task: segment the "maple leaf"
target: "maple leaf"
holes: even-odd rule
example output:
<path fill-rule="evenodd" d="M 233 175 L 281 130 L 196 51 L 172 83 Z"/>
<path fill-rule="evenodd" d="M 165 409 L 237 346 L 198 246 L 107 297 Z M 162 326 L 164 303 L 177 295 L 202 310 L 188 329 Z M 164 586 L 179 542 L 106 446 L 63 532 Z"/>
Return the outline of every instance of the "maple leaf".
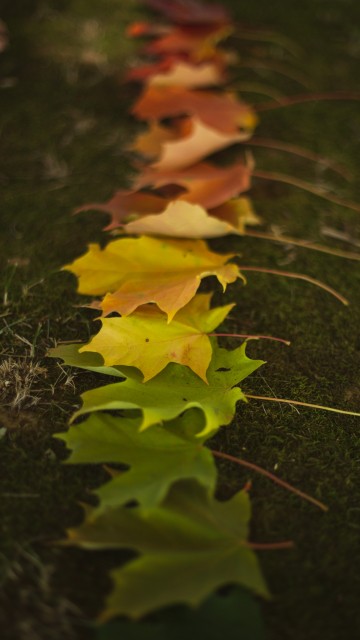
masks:
<path fill-rule="evenodd" d="M 153 63 L 141 65 L 134 68 L 129 71 L 126 76 L 126 81 L 131 81 L 140 82 L 149 85 L 162 87 L 173 86 L 179 86 L 189 88 L 200 88 L 218 86 L 222 84 L 226 81 L 226 74 L 225 69 L 231 55 L 220 51 L 214 52 L 210 59 L 198 62 L 190 60 L 186 54 L 173 54 Z"/>
<path fill-rule="evenodd" d="M 85 392 L 82 396 L 83 406 L 74 414 L 73 419 L 90 412 L 122 409 L 127 410 L 140 409 L 142 414 L 141 431 L 155 424 L 172 420 L 190 408 L 198 408 L 203 412 L 206 424 L 197 437 L 210 436 L 221 426 L 229 424 L 233 418 L 238 400 L 247 401 L 240 388 L 235 386 L 264 363 L 260 360 L 252 360 L 247 357 L 245 351 L 246 343 L 231 352 L 220 348 L 213 341 L 213 356 L 207 372 L 208 385 L 186 367 L 172 363 L 163 371 L 147 382 L 142 382 L 141 376 L 129 368 L 127 372 L 128 378 L 123 382 L 111 384 Z"/>
<path fill-rule="evenodd" d="M 142 21 L 138 21 L 130 24 L 126 27 L 125 32 L 126 36 L 136 38 L 136 37 L 151 36 L 156 36 L 163 35 L 167 34 L 169 30 L 169 26 L 160 24 L 156 24 L 149 22 Z"/>
<path fill-rule="evenodd" d="M 181 86 L 189 88 L 197 88 L 222 85 L 226 80 L 226 77 L 221 58 L 219 59 L 214 59 L 210 62 L 204 62 L 197 64 L 179 58 L 172 61 L 172 64 L 168 59 L 167 64 L 148 65 L 147 67 L 135 69 L 128 75 L 128 79 L 133 80 L 140 80 L 145 78 L 148 85 L 167 86 Z"/>
<path fill-rule="evenodd" d="M 178 185 L 186 189 L 186 193 L 179 195 L 177 199 L 200 205 L 209 210 L 223 204 L 233 197 L 249 189 L 252 167 L 244 165 L 241 161 L 228 167 L 222 168 L 206 163 L 200 163 L 179 171 L 159 171 L 151 167 L 144 169 L 135 182 L 134 189 L 140 189 L 150 185 L 155 188 L 160 188 L 172 184 Z"/>
<path fill-rule="evenodd" d="M 221 323 L 232 308 L 233 304 L 210 309 L 211 294 L 196 295 L 184 308 L 178 311 L 171 323 L 167 323 L 166 316 L 152 305 L 145 305 L 128 317 L 102 318 L 102 326 L 99 333 L 93 337 L 91 341 L 80 349 L 80 353 L 93 352 L 100 353 L 106 366 L 123 365 L 137 367 L 144 374 L 144 382 L 158 374 L 170 361 L 188 366 L 201 378 L 206 382 L 206 372 L 211 359 L 212 349 L 210 340 L 206 334 L 212 331 Z"/>
<path fill-rule="evenodd" d="M 145 47 L 146 54 L 165 56 L 176 54 L 186 54 L 192 60 L 198 61 L 203 59 L 210 58 L 215 55 L 217 51 L 216 47 L 218 43 L 229 36 L 233 32 L 233 27 L 229 24 L 210 24 L 205 25 L 173 26 L 169 27 L 167 33 L 161 35 Z"/>
<path fill-rule="evenodd" d="M 120 619 L 106 623 L 99 628 L 99 640 L 118 640 L 122 638 L 129 640 L 181 640 L 185 638 L 201 638 L 206 628 L 206 640 L 219 640 L 222 636 L 228 640 L 265 640 L 265 635 L 260 608 L 260 604 L 250 592 L 241 587 L 233 587 L 224 593 L 215 594 L 210 597 L 199 607 L 195 609 L 185 606 L 177 606 L 163 611 L 156 619 L 135 622 L 130 620 Z M 241 636 L 238 635 L 241 628 Z"/>
<path fill-rule="evenodd" d="M 200 238 L 216 237 L 230 233 L 244 233 L 246 225 L 260 224 L 260 219 L 253 210 L 250 200 L 245 197 L 230 200 L 223 204 L 208 210 L 209 214 L 199 205 L 194 205 L 193 209 L 186 207 L 182 210 L 182 217 L 189 218 L 187 223 L 183 225 L 180 218 L 175 217 L 175 209 L 169 209 L 170 203 L 174 203 L 174 198 L 170 199 L 139 191 L 130 191 L 120 190 L 106 203 L 89 203 L 78 208 L 75 213 L 92 209 L 97 209 L 110 214 L 112 218 L 111 222 L 105 226 L 103 230 L 112 230 L 120 227 L 124 232 L 132 234 L 161 235 L 168 235 L 173 237 Z M 154 214 L 164 214 L 159 220 L 155 219 Z M 223 222 L 219 226 L 216 222 L 216 218 Z M 183 205 L 187 200 L 180 199 Z"/>
<path fill-rule="evenodd" d="M 149 64 L 138 65 L 127 72 L 125 79 L 128 81 L 148 82 L 150 78 L 159 74 L 170 72 L 173 66 L 184 60 L 184 56 L 177 56 L 173 55 Z"/>
<path fill-rule="evenodd" d="M 123 229 L 126 233 L 185 238 L 207 238 L 218 237 L 230 234 L 244 234 L 245 224 L 257 224 L 259 220 L 252 210 L 250 203 L 246 197 L 238 200 L 231 201 L 210 211 L 211 215 L 201 206 L 178 200 L 170 202 L 163 213 L 142 216 L 124 225 Z"/>
<path fill-rule="evenodd" d="M 3 22 L 0 18 L 0 53 L 4 51 L 6 49 L 8 45 L 9 37 L 7 26 L 5 22 Z"/>
<path fill-rule="evenodd" d="M 185 24 L 198 24 L 225 23 L 229 22 L 229 16 L 224 7 L 218 4 L 204 4 L 200 3 L 195 0 L 174 0 L 170 3 L 166 0 L 145 0 L 145 3 L 153 9 L 158 11 L 164 14 L 170 22 Z"/>
<path fill-rule="evenodd" d="M 86 254 L 63 268 L 69 270 L 79 277 L 79 293 L 97 295 L 111 291 L 98 306 L 103 309 L 104 315 L 116 311 L 123 315 L 128 315 L 138 307 L 149 302 L 155 302 L 168 316 L 169 323 L 177 311 L 188 303 L 195 295 L 202 278 L 215 275 L 225 290 L 227 284 L 242 276 L 237 266 L 233 263 L 226 264 L 235 254 L 220 255 L 209 251 L 205 242 L 198 240 L 162 240 L 143 236 L 139 238 L 122 238 L 109 243 L 103 251 L 98 245 L 90 245 Z"/>
<path fill-rule="evenodd" d="M 245 233 L 247 225 L 257 225 L 261 223 L 261 218 L 254 212 L 251 200 L 246 197 L 241 197 L 232 199 L 221 205 L 210 210 L 209 212 L 213 216 L 220 220 L 222 220 L 233 227 L 237 233 L 241 234 Z"/>
<path fill-rule="evenodd" d="M 116 418 L 106 414 L 93 414 L 84 422 L 71 428 L 65 433 L 56 434 L 56 437 L 64 441 L 72 453 L 66 462 L 74 464 L 122 463 L 131 467 L 129 471 L 122 472 L 111 471 L 112 479 L 95 492 L 100 499 L 100 504 L 97 513 L 111 507 L 120 506 L 134 500 L 146 507 L 153 507 L 164 499 L 173 483 L 183 479 L 194 478 L 212 494 L 215 487 L 216 471 L 213 456 L 208 448 L 201 446 L 201 440 L 195 438 L 194 431 L 202 429 L 203 419 L 200 412 L 193 410 L 163 427 L 156 425 L 144 433 L 139 432 L 140 418 Z"/>
<path fill-rule="evenodd" d="M 100 374 L 123 378 L 127 376 L 117 367 L 111 367 L 105 366 L 102 356 L 100 354 L 92 352 L 79 353 L 79 349 L 83 346 L 83 343 L 74 343 L 70 344 L 60 344 L 56 347 L 49 349 L 46 355 L 47 357 L 58 358 L 62 359 L 65 365 L 69 366 L 76 367 Z"/>
<path fill-rule="evenodd" d="M 163 126 L 154 121 L 153 121 L 145 132 L 139 134 L 133 142 L 128 148 L 148 158 L 155 158 L 160 155 L 161 155 L 164 144 L 173 140 L 177 140 L 182 134 L 174 128 L 167 126 Z"/>
<path fill-rule="evenodd" d="M 76 213 L 93 209 L 99 210 L 108 213 L 112 216 L 112 222 L 103 229 L 110 230 L 122 225 L 123 221 L 135 216 L 163 212 L 169 201 L 162 197 L 147 193 L 130 190 L 118 190 L 108 202 L 104 203 L 90 203 L 83 205 L 75 210 Z"/>
<path fill-rule="evenodd" d="M 124 548 L 137 550 L 141 555 L 124 566 L 111 572 L 114 588 L 107 600 L 105 611 L 102 615 L 102 621 L 117 615 L 127 615 L 133 618 L 138 618 L 154 610 L 171 604 L 180 603 L 197 606 L 215 589 L 228 584 L 239 584 L 263 596 L 268 594 L 255 554 L 247 544 L 250 505 L 247 493 L 242 491 L 226 502 L 219 502 L 209 495 L 207 491 L 194 481 L 184 481 L 173 486 L 162 505 L 151 509 L 141 507 L 109 509 L 98 517 L 90 513 L 85 523 L 77 529 L 70 530 L 68 543 L 90 549 Z"/>
<path fill-rule="evenodd" d="M 182 119 L 180 129 L 183 135 L 178 139 L 173 139 L 171 129 L 170 130 L 168 141 L 165 134 L 158 143 L 158 132 L 153 137 L 153 143 L 160 151 L 158 161 L 151 166 L 158 171 L 174 171 L 179 170 L 196 163 L 200 160 L 209 155 L 234 144 L 244 141 L 250 137 L 251 132 L 246 131 L 228 134 L 205 125 L 197 116 Z"/>
<path fill-rule="evenodd" d="M 252 132 L 257 123 L 257 117 L 250 106 L 238 100 L 235 94 L 229 93 L 220 94 L 207 91 L 196 91 L 176 86 L 162 87 L 150 86 L 145 88 L 142 94 L 133 107 L 132 112 L 137 118 L 147 120 L 160 119 L 182 115 L 186 114 L 196 116 L 207 126 L 229 134 L 236 133 L 240 127 Z"/>

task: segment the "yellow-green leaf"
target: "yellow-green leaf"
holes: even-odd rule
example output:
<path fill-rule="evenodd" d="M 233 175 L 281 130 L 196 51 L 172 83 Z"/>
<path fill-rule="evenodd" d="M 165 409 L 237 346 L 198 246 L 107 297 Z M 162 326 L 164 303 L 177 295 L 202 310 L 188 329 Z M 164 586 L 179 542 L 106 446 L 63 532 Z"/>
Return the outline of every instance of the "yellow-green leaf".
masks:
<path fill-rule="evenodd" d="M 237 400 L 247 401 L 244 394 L 236 385 L 264 363 L 260 360 L 252 360 L 247 357 L 245 351 L 245 344 L 231 352 L 220 348 L 214 342 L 213 349 L 213 356 L 208 371 L 208 384 L 199 379 L 189 368 L 171 363 L 159 374 L 144 384 L 136 374 L 136 369 L 128 368 L 128 378 L 123 382 L 111 384 L 87 391 L 82 395 L 83 405 L 73 418 L 93 411 L 112 410 L 126 410 L 141 409 L 143 416 L 141 430 L 164 421 L 170 421 L 190 408 L 198 408 L 203 412 L 206 422 L 203 430 L 197 436 L 211 436 L 220 426 L 229 424 L 234 416 Z"/>
<path fill-rule="evenodd" d="M 80 353 L 87 352 L 100 353 L 106 366 L 119 365 L 134 366 L 141 370 L 146 381 L 154 377 L 171 361 L 188 366 L 205 381 L 212 352 L 211 342 L 206 334 L 214 330 L 224 319 L 234 305 L 230 304 L 225 306 L 209 309 L 211 294 L 199 294 L 177 313 L 172 322 L 168 324 L 165 314 L 153 305 L 142 306 L 129 317 L 102 318 L 102 327 L 99 333 L 87 344 L 80 349 Z"/>

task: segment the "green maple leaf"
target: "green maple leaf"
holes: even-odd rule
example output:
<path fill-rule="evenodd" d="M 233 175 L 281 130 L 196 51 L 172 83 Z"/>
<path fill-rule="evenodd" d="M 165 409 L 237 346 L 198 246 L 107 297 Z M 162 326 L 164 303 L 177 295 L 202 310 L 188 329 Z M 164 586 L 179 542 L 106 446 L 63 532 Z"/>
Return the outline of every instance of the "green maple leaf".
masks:
<path fill-rule="evenodd" d="M 98 640 L 118 640 L 122 638 L 129 640 L 184 640 L 185 636 L 192 640 L 202 637 L 206 628 L 206 640 L 218 640 L 222 637 L 226 637 L 226 640 L 264 640 L 265 636 L 259 603 L 248 591 L 240 587 L 234 587 L 229 593 L 222 595 L 216 594 L 209 598 L 196 610 L 183 606 L 172 607 L 164 611 L 154 619 L 136 622 L 127 620 L 116 620 L 100 626 L 98 630 Z"/>
<path fill-rule="evenodd" d="M 250 514 L 250 502 L 246 492 L 239 492 L 230 501 L 220 502 L 211 497 L 207 491 L 196 482 L 186 481 L 175 484 L 162 505 L 151 509 L 141 507 L 109 509 L 98 517 L 90 515 L 82 526 L 69 532 L 69 543 L 90 549 L 123 548 L 133 549 L 140 553 L 139 557 L 111 573 L 115 586 L 108 599 L 102 620 L 118 615 L 127 615 L 133 618 L 138 618 L 156 609 L 172 604 L 182 603 L 197 607 L 212 591 L 226 584 L 239 584 L 266 597 L 267 591 L 255 554 L 247 545 L 248 525 Z"/>
<path fill-rule="evenodd" d="M 200 411 L 192 410 L 167 425 L 167 429 L 157 425 L 143 434 L 138 431 L 141 418 L 115 418 L 107 414 L 94 414 L 86 421 L 70 428 L 67 433 L 56 435 L 73 451 L 67 463 L 123 463 L 132 467 L 129 471 L 116 473 L 113 478 L 96 492 L 100 499 L 99 511 L 109 507 L 119 506 L 133 500 L 147 507 L 154 506 L 163 500 L 172 484 L 181 479 L 194 478 L 211 492 L 215 489 L 216 469 L 211 452 L 194 438 L 193 432 L 202 428 L 203 420 Z"/>
<path fill-rule="evenodd" d="M 58 358 L 62 359 L 65 365 L 88 370 L 92 372 L 123 378 L 126 376 L 119 367 L 111 366 L 105 366 L 102 356 L 98 353 L 90 352 L 79 353 L 79 349 L 85 345 L 82 343 L 73 343 L 71 344 L 61 344 L 54 348 L 49 349 L 47 353 L 47 357 Z"/>
<path fill-rule="evenodd" d="M 220 426 L 229 424 L 233 418 L 237 401 L 241 400 L 246 401 L 246 397 L 239 387 L 234 386 L 263 364 L 263 361 L 249 359 L 245 353 L 246 343 L 231 352 L 220 348 L 214 343 L 213 347 L 213 356 L 207 373 L 208 385 L 189 369 L 180 365 L 171 363 L 159 374 L 146 383 L 142 383 L 135 369 L 130 368 L 126 369 L 132 377 L 122 382 L 108 385 L 85 392 L 82 396 L 83 406 L 75 414 L 73 419 L 86 413 L 101 410 L 140 409 L 142 413 L 141 431 L 155 424 L 174 419 L 187 409 L 198 408 L 203 411 L 205 418 L 205 428 L 197 435 L 202 436 L 213 434 Z"/>

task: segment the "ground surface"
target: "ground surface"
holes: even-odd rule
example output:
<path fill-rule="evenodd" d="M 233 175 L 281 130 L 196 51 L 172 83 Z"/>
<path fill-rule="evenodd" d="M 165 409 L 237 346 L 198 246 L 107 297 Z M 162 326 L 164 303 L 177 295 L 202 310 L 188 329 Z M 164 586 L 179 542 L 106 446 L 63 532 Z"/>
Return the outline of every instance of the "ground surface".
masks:
<path fill-rule="evenodd" d="M 57 270 L 84 251 L 88 242 L 101 239 L 104 216 L 93 214 L 71 216 L 72 209 L 85 202 L 106 200 L 115 189 L 125 186 L 131 170 L 124 149 L 134 125 L 126 115 L 134 93 L 118 86 L 117 77 L 135 51 L 122 35 L 125 25 L 142 13 L 134 3 L 63 1 L 6 1 L 3 13 L 11 32 L 11 47 L 1 58 L 1 142 L 0 177 L 3 195 L 1 218 L 2 302 L 0 337 L 2 343 L 0 433 L 1 500 L 0 577 L 2 584 L 0 628 L 7 630 L 4 639 L 53 640 L 94 636 L 89 621 L 99 609 L 110 583 L 105 572 L 120 558 L 108 553 L 94 554 L 47 545 L 82 519 L 78 503 L 106 477 L 101 469 L 63 467 L 64 450 L 50 435 L 64 428 L 82 390 L 98 383 L 91 375 L 65 370 L 43 356 L 56 340 L 87 339 L 93 329 L 89 313 L 73 305 L 79 304 L 74 278 Z M 235 422 L 217 437 L 217 447 L 264 466 L 327 503 L 331 510 L 326 514 L 261 478 L 221 464 L 221 495 L 228 496 L 253 477 L 253 540 L 295 540 L 295 550 L 261 553 L 261 563 L 274 600 L 262 607 L 269 639 L 294 640 L 326 638 L 330 640 L 352 639 L 360 628 L 359 480 L 360 422 L 355 418 L 256 402 L 240 408 Z M 238 303 L 237 310 L 225 326 L 226 330 L 277 335 L 293 340 L 290 348 L 274 343 L 251 343 L 249 355 L 267 360 L 269 364 L 245 382 L 244 389 L 249 393 L 282 397 L 360 410 L 359 364 L 360 263 L 258 240 L 232 238 L 212 243 L 218 250 L 241 251 L 243 263 L 306 273 L 325 281 L 348 297 L 352 304 L 345 308 L 327 294 L 304 283 L 249 273 L 248 287 L 232 286 L 224 298 Z M 270 52 L 277 64 L 290 65 L 302 73 L 313 91 L 353 90 L 360 54 L 359 4 L 353 0 L 305 0 L 300 3 L 258 0 L 256 4 L 227 2 L 236 20 L 271 28 L 295 41 L 303 49 L 299 60 L 283 53 L 280 46 L 234 41 L 252 60 Z M 272 152 L 254 150 L 258 167 L 284 171 L 324 186 L 349 199 L 360 201 L 357 177 L 360 126 L 358 104 L 329 102 L 300 105 L 263 113 L 258 134 L 299 144 L 345 164 L 356 178 L 350 184 L 318 165 Z M 268 228 L 275 224 L 291 235 L 315 240 L 352 251 L 360 235 L 359 215 L 293 188 L 257 181 L 251 195 Z M 238 69 L 238 84 L 260 83 L 287 95 L 309 90 L 274 71 Z M 324 225 L 347 234 L 342 243 L 321 235 Z M 268 100 L 263 95 L 243 94 L 250 100 Z M 104 34 L 96 26 L 97 20 L 106 27 Z"/>

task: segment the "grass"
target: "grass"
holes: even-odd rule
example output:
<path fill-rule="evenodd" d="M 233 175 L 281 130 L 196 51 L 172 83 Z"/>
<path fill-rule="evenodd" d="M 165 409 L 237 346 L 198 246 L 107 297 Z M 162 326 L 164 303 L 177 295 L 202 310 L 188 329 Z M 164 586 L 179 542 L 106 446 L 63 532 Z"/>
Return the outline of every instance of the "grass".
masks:
<path fill-rule="evenodd" d="M 115 71 L 136 54 L 122 37 L 119 45 L 113 30 L 93 31 L 93 66 L 83 65 L 84 40 L 77 36 L 82 21 L 98 17 L 101 24 L 112 23 L 116 2 L 94 3 L 49 1 L 45 5 L 32 1 L 5 3 L 4 15 L 11 32 L 11 48 L 0 57 L 2 154 L 0 168 L 3 197 L 1 248 L 2 265 L 0 327 L 2 363 L 0 367 L 0 435 L 1 501 L 0 576 L 2 587 L 0 622 L 7 639 L 92 638 L 91 621 L 109 587 L 107 572 L 124 555 L 104 552 L 93 554 L 74 549 L 66 550 L 48 544 L 82 519 L 78 502 L 89 500 L 89 491 L 103 481 L 106 473 L 98 467 L 70 467 L 60 464 L 66 452 L 51 434 L 64 428 L 82 390 L 100 383 L 93 375 L 64 370 L 44 355 L 56 340 L 86 340 L 93 331 L 90 314 L 78 306 L 74 277 L 57 269 L 83 252 L 89 241 L 106 239 L 101 230 L 105 217 L 91 213 L 71 216 L 71 211 L 85 202 L 106 200 L 115 189 L 125 186 L 131 169 L 123 149 L 133 125 L 127 115 L 133 92 L 119 88 Z M 269 638 L 342 640 L 353 636 L 360 623 L 358 600 L 360 590 L 358 540 L 360 523 L 357 490 L 359 483 L 359 420 L 354 418 L 254 401 L 239 408 L 235 422 L 216 437 L 216 448 L 258 463 L 326 503 L 330 511 L 325 514 L 264 479 L 222 461 L 220 495 L 229 496 L 252 477 L 253 541 L 295 540 L 293 551 L 261 552 L 260 557 L 274 600 L 262 607 Z M 213 241 L 211 247 L 226 251 L 240 251 L 243 263 L 306 273 L 331 285 L 352 301 L 348 308 L 306 283 L 263 274 L 248 274 L 248 286 L 233 285 L 223 298 L 218 288 L 214 302 L 238 301 L 238 307 L 224 326 L 224 331 L 270 334 L 291 339 L 291 347 L 264 341 L 249 344 L 249 354 L 269 362 L 247 381 L 243 390 L 258 395 L 272 395 L 356 410 L 360 407 L 359 373 L 360 273 L 357 263 L 263 240 L 230 238 Z M 279 46 L 233 41 L 252 58 L 270 52 L 277 62 L 291 63 L 308 78 L 316 91 L 353 89 L 359 54 L 358 5 L 354 0 L 304 1 L 285 11 L 282 0 L 258 0 L 256 6 L 227 2 L 237 20 L 270 27 L 296 41 L 305 51 L 298 61 Z M 258 135 L 290 141 L 346 164 L 355 176 L 359 157 L 357 103 L 316 103 L 263 112 Z M 271 225 L 291 235 L 331 244 L 350 250 L 360 231 L 359 215 L 293 188 L 258 180 L 252 193 L 256 211 Z M 287 172 L 333 189 L 337 195 L 359 201 L 358 181 L 347 183 L 319 166 L 275 152 L 253 149 L 259 168 Z M 243 82 L 269 85 L 286 95 L 305 90 L 279 73 L 244 71 Z M 117 14 L 119 34 L 140 9 L 131 2 Z M 350 242 L 334 242 L 320 234 L 323 225 L 345 232 Z M 246 98 L 261 101 L 268 98 L 247 93 Z"/>

